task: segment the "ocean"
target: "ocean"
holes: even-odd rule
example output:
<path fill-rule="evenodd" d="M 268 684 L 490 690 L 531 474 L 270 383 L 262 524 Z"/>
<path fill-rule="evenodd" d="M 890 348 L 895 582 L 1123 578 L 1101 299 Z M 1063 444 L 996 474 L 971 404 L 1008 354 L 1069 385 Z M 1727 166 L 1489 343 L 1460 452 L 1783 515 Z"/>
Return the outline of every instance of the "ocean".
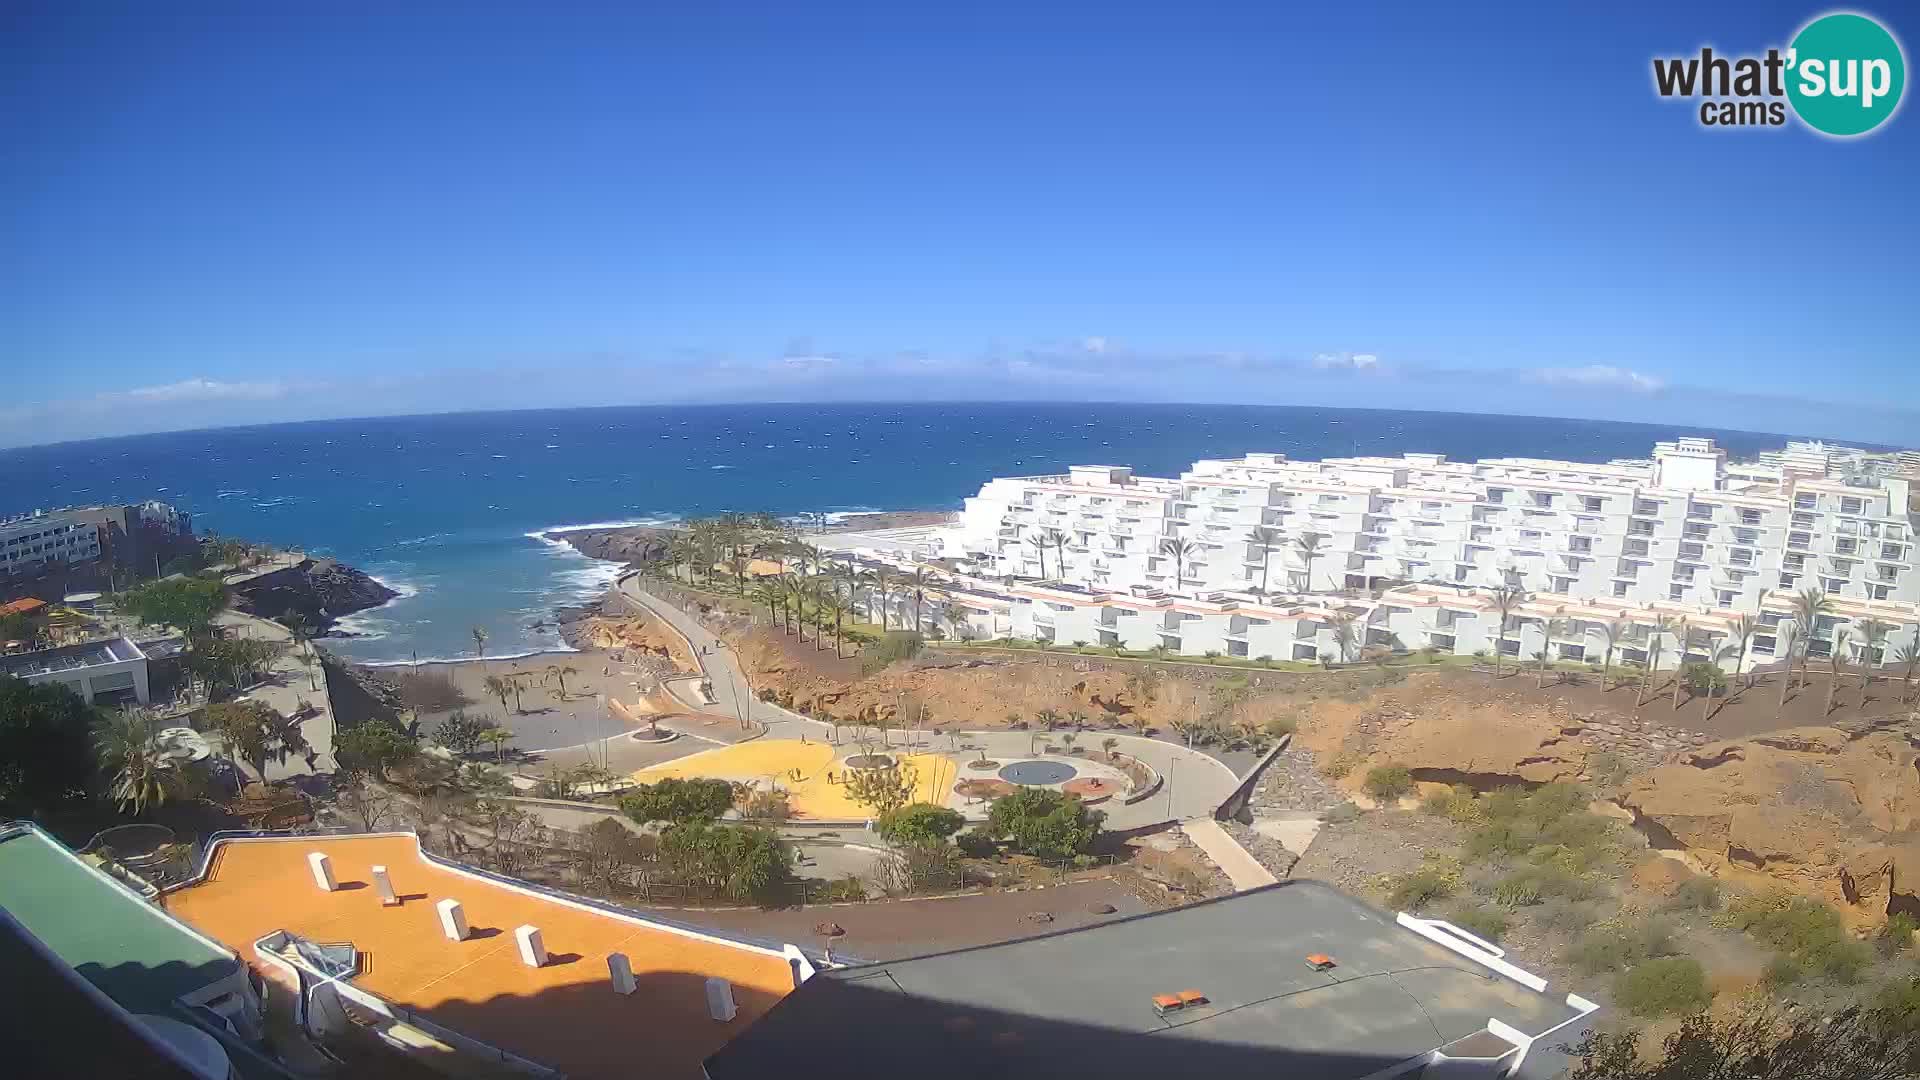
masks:
<path fill-rule="evenodd" d="M 1510 455 L 1592 460 L 1646 456 L 1657 439 L 1709 435 L 1739 457 L 1782 444 L 1786 436 L 1567 419 L 1307 407 L 1074 404 L 812 404 L 593 408 L 326 421 L 147 435 L 0 451 L 0 517 L 36 508 L 160 498 L 195 513 L 197 528 L 335 557 L 367 571 L 404 595 L 386 606 L 349 617 L 329 646 L 354 659 L 383 662 L 471 657 L 471 626 L 487 629 L 489 657 L 565 648 L 550 619 L 555 606 L 598 596 L 618 569 L 539 536 L 548 530 L 589 525 L 657 523 L 731 510 L 790 514 L 957 508 L 990 477 L 1063 471 L 1069 463 L 1131 464 L 1142 474 L 1176 475 L 1196 459 L 1272 450 L 1300 458 L 1426 450 L 1464 459 Z"/>

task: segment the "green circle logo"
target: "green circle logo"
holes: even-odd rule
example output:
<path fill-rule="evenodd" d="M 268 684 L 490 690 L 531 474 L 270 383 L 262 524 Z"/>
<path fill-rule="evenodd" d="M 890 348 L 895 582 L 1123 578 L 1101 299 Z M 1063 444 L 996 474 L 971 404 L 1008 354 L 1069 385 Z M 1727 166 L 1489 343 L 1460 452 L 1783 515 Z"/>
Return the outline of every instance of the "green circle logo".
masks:
<path fill-rule="evenodd" d="M 1905 79 L 1904 55 L 1896 38 L 1875 20 L 1859 14 L 1835 13 L 1817 18 L 1801 30 L 1791 43 L 1788 55 L 1788 98 L 1799 119 L 1821 133 L 1839 137 L 1857 136 L 1873 130 L 1893 115 L 1902 99 Z"/>

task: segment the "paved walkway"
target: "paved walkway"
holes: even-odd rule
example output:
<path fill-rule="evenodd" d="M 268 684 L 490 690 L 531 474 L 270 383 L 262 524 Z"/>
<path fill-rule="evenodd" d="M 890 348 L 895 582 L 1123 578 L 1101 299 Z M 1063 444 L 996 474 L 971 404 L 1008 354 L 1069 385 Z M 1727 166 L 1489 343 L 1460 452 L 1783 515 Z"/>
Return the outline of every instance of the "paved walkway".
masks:
<path fill-rule="evenodd" d="M 1244 891 L 1275 883 L 1279 880 L 1258 862 L 1211 818 L 1207 817 L 1183 821 L 1181 827 L 1184 833 L 1218 866 L 1225 872 L 1237 891 Z"/>
<path fill-rule="evenodd" d="M 296 714 L 303 700 L 318 710 L 301 722 L 301 733 L 314 754 L 311 767 L 305 757 L 293 757 L 282 763 L 268 762 L 267 779 L 274 780 L 333 772 L 336 763 L 333 756 L 334 714 L 319 656 L 308 647 L 295 646 L 289 631 L 278 623 L 230 609 L 217 613 L 213 623 L 227 629 L 232 636 L 280 642 L 287 646 L 283 654 L 275 661 L 264 681 L 246 689 L 239 699 L 263 701 L 285 717 Z"/>

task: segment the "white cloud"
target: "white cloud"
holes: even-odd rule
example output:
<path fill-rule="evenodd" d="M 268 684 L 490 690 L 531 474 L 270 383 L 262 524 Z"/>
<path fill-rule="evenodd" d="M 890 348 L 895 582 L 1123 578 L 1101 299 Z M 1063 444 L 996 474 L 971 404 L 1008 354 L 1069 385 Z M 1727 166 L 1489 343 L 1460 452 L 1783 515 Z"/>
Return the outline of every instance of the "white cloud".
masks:
<path fill-rule="evenodd" d="M 1110 345 L 1108 339 L 1102 336 L 1091 336 L 1083 339 L 1081 345 L 1085 352 L 1096 354 L 1104 354 Z"/>
<path fill-rule="evenodd" d="M 225 382 L 200 377 L 162 385 L 134 388 L 124 392 L 125 397 L 144 402 L 181 402 L 223 400 L 264 400 L 282 397 L 288 392 L 287 385 L 277 382 Z"/>
<path fill-rule="evenodd" d="M 1639 393 L 1657 393 L 1666 387 L 1667 381 L 1661 377 L 1615 366 L 1596 364 L 1570 368 L 1538 368 L 1528 373 L 1528 377 L 1534 381 L 1555 384 L 1621 389 Z"/>
<path fill-rule="evenodd" d="M 1371 354 L 1337 353 L 1324 353 L 1314 356 L 1311 365 L 1317 369 L 1330 370 L 1374 371 L 1379 369 L 1380 362 L 1378 356 Z"/>

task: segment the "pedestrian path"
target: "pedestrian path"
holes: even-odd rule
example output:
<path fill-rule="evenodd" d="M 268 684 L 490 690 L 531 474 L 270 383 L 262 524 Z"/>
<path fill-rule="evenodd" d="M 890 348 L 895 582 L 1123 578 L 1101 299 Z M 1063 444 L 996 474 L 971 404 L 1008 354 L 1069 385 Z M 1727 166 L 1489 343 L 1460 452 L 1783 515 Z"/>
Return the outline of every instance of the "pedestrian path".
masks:
<path fill-rule="evenodd" d="M 1276 883 L 1278 879 L 1255 859 L 1216 822 L 1210 818 L 1197 818 L 1182 822 L 1181 829 L 1228 877 L 1236 891 L 1245 891 Z"/>

